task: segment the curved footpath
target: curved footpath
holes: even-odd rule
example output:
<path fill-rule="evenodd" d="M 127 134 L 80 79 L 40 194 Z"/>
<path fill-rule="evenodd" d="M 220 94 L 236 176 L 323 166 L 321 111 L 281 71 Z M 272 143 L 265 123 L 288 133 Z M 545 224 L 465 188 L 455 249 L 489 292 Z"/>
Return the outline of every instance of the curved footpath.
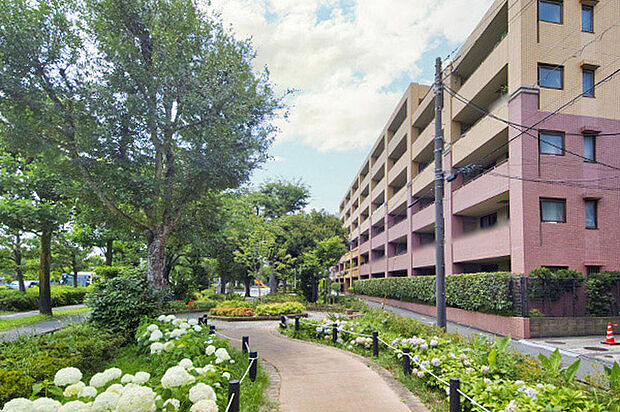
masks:
<path fill-rule="evenodd" d="M 398 412 L 403 411 L 426 412 L 429 411 L 416 397 L 384 370 L 376 371 L 368 361 L 356 355 L 331 347 L 293 339 L 280 335 L 277 331 L 277 322 L 213 322 L 220 333 L 238 339 L 244 336 L 249 336 L 251 349 L 258 352 L 259 358 L 264 359 L 276 368 L 280 376 L 279 410 L 284 412 L 325 411 L 351 412 L 372 411 Z M 241 347 L 239 342 L 230 342 L 236 346 Z"/>

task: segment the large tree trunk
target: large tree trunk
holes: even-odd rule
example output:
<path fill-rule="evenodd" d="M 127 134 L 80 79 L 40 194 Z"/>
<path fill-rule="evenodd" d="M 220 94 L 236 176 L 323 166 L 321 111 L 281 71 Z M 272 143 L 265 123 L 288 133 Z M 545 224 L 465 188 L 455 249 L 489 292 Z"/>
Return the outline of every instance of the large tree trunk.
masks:
<path fill-rule="evenodd" d="M 251 278 L 247 277 L 243 280 L 245 291 L 245 297 L 251 297 Z"/>
<path fill-rule="evenodd" d="M 270 293 L 275 294 L 277 293 L 278 289 L 278 279 L 275 273 L 273 271 L 270 275 L 269 281 Z"/>
<path fill-rule="evenodd" d="M 113 248 L 114 240 L 108 240 L 106 244 L 105 261 L 105 265 L 108 266 L 112 266 L 113 260 L 113 256 L 114 252 Z"/>
<path fill-rule="evenodd" d="M 78 287 L 78 274 L 77 259 L 75 249 L 73 249 L 72 254 L 72 261 L 73 279 L 74 287 Z"/>
<path fill-rule="evenodd" d="M 50 281 L 51 247 L 52 233 L 52 226 L 44 223 L 40 240 L 41 252 L 40 257 L 39 280 L 39 309 L 41 314 L 52 316 L 51 290 Z"/>
<path fill-rule="evenodd" d="M 16 273 L 19 286 L 19 290 L 22 292 L 26 292 L 24 279 L 23 277 L 22 262 L 21 241 L 19 233 L 15 239 L 15 244 L 13 249 L 14 259 L 16 267 Z"/>
<path fill-rule="evenodd" d="M 165 284 L 164 272 L 165 250 L 167 238 L 163 234 L 156 232 L 147 232 L 147 280 L 158 289 L 161 289 Z"/>
<path fill-rule="evenodd" d="M 222 276 L 220 279 L 220 292 L 221 294 L 225 294 L 226 292 L 226 281 Z"/>

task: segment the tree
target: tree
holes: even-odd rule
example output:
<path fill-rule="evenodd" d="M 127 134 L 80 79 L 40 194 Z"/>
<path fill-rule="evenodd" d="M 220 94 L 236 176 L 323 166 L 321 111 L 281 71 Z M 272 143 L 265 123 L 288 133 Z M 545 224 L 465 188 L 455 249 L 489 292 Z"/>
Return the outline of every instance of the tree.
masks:
<path fill-rule="evenodd" d="M 261 184 L 255 194 L 255 198 L 261 215 L 268 219 L 277 219 L 285 215 L 294 213 L 301 210 L 308 205 L 310 194 L 309 188 L 299 180 L 297 181 L 288 181 L 280 179 Z"/>
<path fill-rule="evenodd" d="M 162 287 L 166 244 L 192 203 L 208 191 L 234 188 L 246 181 L 252 170 L 264 160 L 275 129 L 269 122 L 281 107 L 281 99 L 274 96 L 266 71 L 258 76 L 251 67 L 254 52 L 249 41 L 237 41 L 218 19 L 200 10 L 195 0 L 83 0 L 8 0 L 0 4 L 0 109 L 14 149 L 35 156 L 51 150 L 57 154 L 54 158 L 70 168 L 89 191 L 112 213 L 135 229 L 145 234 L 147 246 L 147 278 L 158 287 Z"/>

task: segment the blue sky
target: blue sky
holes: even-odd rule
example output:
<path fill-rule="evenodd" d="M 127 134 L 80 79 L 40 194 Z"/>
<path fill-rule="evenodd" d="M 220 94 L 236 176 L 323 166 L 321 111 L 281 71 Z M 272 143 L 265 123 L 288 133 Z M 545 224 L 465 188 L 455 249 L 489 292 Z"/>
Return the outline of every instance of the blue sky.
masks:
<path fill-rule="evenodd" d="M 268 67 L 272 79 L 280 93 L 292 88 L 296 92 L 287 99 L 290 114 L 287 121 L 280 119 L 277 123 L 281 130 L 270 152 L 272 159 L 253 174 L 252 183 L 258 184 L 271 179 L 303 180 L 312 190 L 311 207 L 336 213 L 341 199 L 395 106 L 410 82 L 429 84 L 433 78 L 435 57 L 446 56 L 465 39 L 491 4 L 493 0 L 392 0 L 388 2 L 372 0 L 214 0 L 212 6 L 241 38 L 251 38 L 257 53 L 255 68 Z"/>

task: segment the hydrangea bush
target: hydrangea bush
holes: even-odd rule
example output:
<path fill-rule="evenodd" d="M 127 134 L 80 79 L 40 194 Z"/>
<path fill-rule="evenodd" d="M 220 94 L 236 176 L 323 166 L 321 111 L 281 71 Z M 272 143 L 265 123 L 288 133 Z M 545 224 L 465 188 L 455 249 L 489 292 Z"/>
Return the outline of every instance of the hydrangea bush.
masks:
<path fill-rule="evenodd" d="M 38 383 L 33 386 L 33 395 L 31 399 L 20 398 L 12 399 L 4 405 L 2 412 L 151 412 L 159 411 L 174 412 L 216 412 L 225 409 L 227 401 L 227 383 L 231 378 L 229 366 L 236 361 L 230 356 L 226 342 L 211 335 L 194 319 L 184 320 L 171 315 L 163 315 L 155 320 L 146 320 L 137 328 L 136 337 L 143 353 L 149 357 L 150 370 L 131 374 L 114 367 L 95 373 L 88 380 L 78 368 L 68 367 L 59 369 L 52 380 Z"/>
<path fill-rule="evenodd" d="M 332 328 L 335 323 L 339 332 L 336 346 L 367 356 L 372 355 L 372 332 L 378 330 L 380 338 L 397 350 L 392 349 L 380 343 L 381 356 L 394 359 L 391 364 L 398 370 L 402 357 L 401 350 L 406 347 L 410 349 L 412 364 L 411 378 L 430 390 L 448 397 L 447 387 L 435 377 L 447 382 L 451 378 L 461 378 L 461 390 L 491 411 L 521 412 L 540 411 L 588 411 L 599 412 L 620 410 L 620 399 L 604 389 L 584 385 L 573 381 L 578 364 L 565 368 L 542 368 L 540 364 L 531 358 L 508 351 L 509 337 L 492 341 L 482 337 L 468 341 L 457 335 L 442 334 L 439 329 L 426 326 L 414 321 L 376 310 L 367 310 L 362 317 L 351 320 L 334 316 L 322 321 L 315 321 L 310 325 L 302 325 L 301 331 L 296 332 L 291 328 L 285 332 L 295 337 L 332 343 Z M 462 399 L 467 410 L 477 410 L 468 400 Z"/>

